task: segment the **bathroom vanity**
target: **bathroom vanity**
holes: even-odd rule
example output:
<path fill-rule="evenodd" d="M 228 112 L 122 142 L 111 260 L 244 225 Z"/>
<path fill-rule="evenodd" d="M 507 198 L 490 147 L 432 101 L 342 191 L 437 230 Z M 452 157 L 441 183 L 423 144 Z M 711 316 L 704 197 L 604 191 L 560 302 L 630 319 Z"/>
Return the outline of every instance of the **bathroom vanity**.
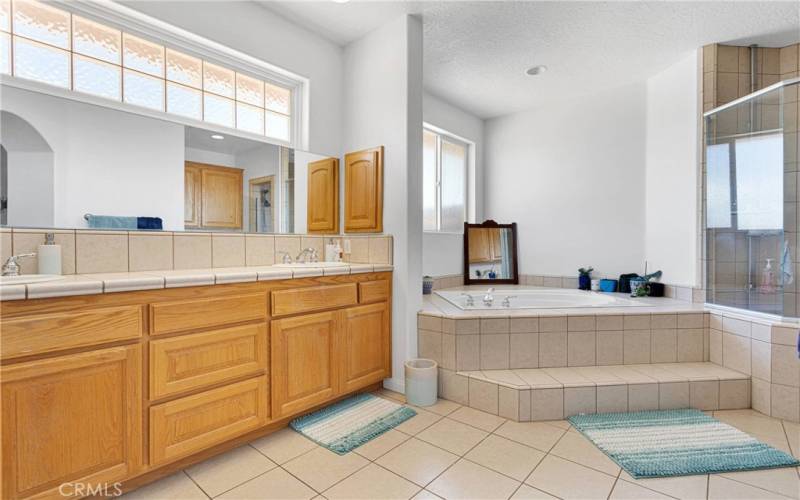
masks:
<path fill-rule="evenodd" d="M 0 328 L 2 392 L 2 498 L 60 498 L 59 485 L 68 484 L 113 485 L 121 482 L 126 490 L 150 481 L 285 426 L 291 418 L 358 391 L 372 389 L 391 373 L 391 271 L 364 273 L 37 299 L 3 301 Z"/>

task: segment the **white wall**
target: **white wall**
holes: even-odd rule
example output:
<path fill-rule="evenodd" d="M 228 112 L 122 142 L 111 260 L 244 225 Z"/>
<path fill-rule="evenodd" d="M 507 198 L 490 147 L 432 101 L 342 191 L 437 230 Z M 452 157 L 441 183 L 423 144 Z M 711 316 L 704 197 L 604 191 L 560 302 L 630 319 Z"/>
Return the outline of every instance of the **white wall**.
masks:
<path fill-rule="evenodd" d="M 280 67 L 310 79 L 310 96 L 309 143 L 300 147 L 326 155 L 340 155 L 341 149 L 343 60 L 341 47 L 302 27 L 252 2 L 208 1 L 128 1 L 120 3 L 146 14 Z"/>
<path fill-rule="evenodd" d="M 51 227 L 54 223 L 54 155 L 50 152 L 24 152 L 8 151 L 7 157 L 8 167 L 8 225 L 44 227 Z"/>
<path fill-rule="evenodd" d="M 471 221 L 483 222 L 484 204 L 484 124 L 483 120 L 428 93 L 423 93 L 423 121 L 470 141 L 475 145 L 470 154 L 473 168 L 470 174 L 470 190 L 468 194 L 473 203 L 474 209 L 470 216 Z M 459 234 L 445 234 L 426 232 L 423 236 L 423 274 L 433 276 L 459 274 L 463 273 L 463 236 Z"/>
<path fill-rule="evenodd" d="M 165 230 L 183 230 L 183 195 L 184 127 L 180 125 L 5 86 L 2 86 L 2 109 L 18 115 L 36 128 L 52 149 L 54 161 L 54 186 L 55 226 L 73 228 L 87 227 L 83 214 L 121 215 L 162 217 Z"/>
<path fill-rule="evenodd" d="M 54 195 L 55 184 L 53 151 L 38 131 L 20 117 L 5 111 L 0 111 L 0 142 L 3 148 L 2 155 L 2 165 L 5 170 L 7 186 L 2 187 L 3 193 L 7 195 L 7 225 L 53 227 L 55 218 Z"/>
<path fill-rule="evenodd" d="M 700 285 L 698 274 L 698 178 L 699 156 L 698 133 L 700 110 L 698 86 L 699 78 L 699 58 L 697 52 L 691 52 L 677 63 L 647 80 L 646 163 L 645 194 L 646 202 L 645 256 L 651 269 L 664 270 L 664 281 L 672 284 L 688 286 Z"/>
<path fill-rule="evenodd" d="M 345 47 L 344 72 L 347 77 L 344 88 L 344 151 L 351 151 L 383 145 L 385 149 L 384 166 L 384 231 L 394 236 L 393 313 L 393 377 L 384 383 L 388 387 L 402 391 L 404 377 L 403 362 L 417 354 L 416 329 L 416 315 L 421 306 L 422 246 L 421 167 L 422 159 L 422 31 L 420 19 L 404 15 Z"/>
<path fill-rule="evenodd" d="M 644 190 L 646 85 L 640 83 L 595 94 L 590 97 L 555 103 L 508 116 L 487 120 L 485 127 L 485 143 L 486 217 L 502 223 L 518 222 L 520 273 L 551 275 L 577 275 L 578 267 L 593 266 L 599 274 L 618 275 L 624 272 L 642 272 L 644 263 L 645 201 Z"/>

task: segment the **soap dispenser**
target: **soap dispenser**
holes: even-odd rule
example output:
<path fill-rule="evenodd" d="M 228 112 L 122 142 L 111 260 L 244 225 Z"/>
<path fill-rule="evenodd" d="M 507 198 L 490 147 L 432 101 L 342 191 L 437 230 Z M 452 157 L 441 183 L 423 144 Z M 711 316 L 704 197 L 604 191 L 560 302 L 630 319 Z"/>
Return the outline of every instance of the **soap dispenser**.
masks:
<path fill-rule="evenodd" d="M 336 258 L 338 253 L 337 250 L 337 246 L 333 238 L 330 238 L 329 243 L 325 245 L 325 251 L 324 258 L 326 262 L 336 262 Z"/>
<path fill-rule="evenodd" d="M 45 243 L 38 246 L 37 261 L 38 259 L 38 274 L 45 274 L 58 275 L 62 274 L 62 256 L 61 245 L 55 244 L 55 237 L 54 233 L 45 233 Z"/>

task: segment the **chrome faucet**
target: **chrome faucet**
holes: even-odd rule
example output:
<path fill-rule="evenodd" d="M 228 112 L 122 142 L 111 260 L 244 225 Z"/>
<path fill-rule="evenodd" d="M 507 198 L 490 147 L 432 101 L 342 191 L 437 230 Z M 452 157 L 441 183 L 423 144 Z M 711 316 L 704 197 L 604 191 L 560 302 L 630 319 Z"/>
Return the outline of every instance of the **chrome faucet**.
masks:
<path fill-rule="evenodd" d="M 501 305 L 504 307 L 509 308 L 511 305 L 510 299 L 515 298 L 516 298 L 516 296 L 510 295 L 506 296 L 505 296 L 503 300 Z"/>
<path fill-rule="evenodd" d="M 315 263 L 319 261 L 318 253 L 316 249 L 310 247 L 304 249 L 299 253 L 295 259 L 296 262 L 301 262 L 304 264 L 308 262 L 307 255 L 311 263 Z"/>
<path fill-rule="evenodd" d="M 3 266 L 1 272 L 2 276 L 18 276 L 20 269 L 18 262 L 17 264 L 17 259 L 34 257 L 38 254 L 34 253 L 28 253 L 16 255 L 9 257 Z"/>
<path fill-rule="evenodd" d="M 278 251 L 278 254 L 282 256 L 282 263 L 285 264 L 292 264 L 293 262 L 291 255 L 288 252 L 284 251 Z"/>
<path fill-rule="evenodd" d="M 464 292 L 463 291 L 460 295 L 465 297 L 465 306 L 469 307 L 473 307 L 474 305 L 474 297 L 471 295 Z"/>
<path fill-rule="evenodd" d="M 494 287 L 490 287 L 487 291 L 482 300 L 485 306 L 490 307 L 492 306 L 494 299 L 493 292 L 494 294 L 495 289 Z"/>

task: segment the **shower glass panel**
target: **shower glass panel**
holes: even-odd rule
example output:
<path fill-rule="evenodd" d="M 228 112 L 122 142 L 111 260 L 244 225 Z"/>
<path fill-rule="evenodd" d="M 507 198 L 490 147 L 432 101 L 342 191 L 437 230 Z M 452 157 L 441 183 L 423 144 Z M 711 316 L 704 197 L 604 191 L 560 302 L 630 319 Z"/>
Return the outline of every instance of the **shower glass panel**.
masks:
<path fill-rule="evenodd" d="M 797 207 L 798 83 L 796 79 L 777 84 L 705 114 L 705 159 L 704 180 L 706 267 L 706 302 L 786 317 L 798 317 L 795 273 L 797 257 Z"/>

